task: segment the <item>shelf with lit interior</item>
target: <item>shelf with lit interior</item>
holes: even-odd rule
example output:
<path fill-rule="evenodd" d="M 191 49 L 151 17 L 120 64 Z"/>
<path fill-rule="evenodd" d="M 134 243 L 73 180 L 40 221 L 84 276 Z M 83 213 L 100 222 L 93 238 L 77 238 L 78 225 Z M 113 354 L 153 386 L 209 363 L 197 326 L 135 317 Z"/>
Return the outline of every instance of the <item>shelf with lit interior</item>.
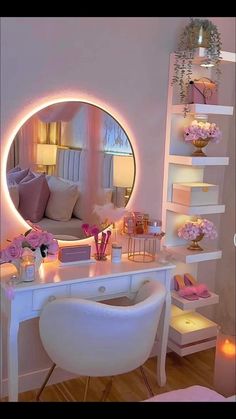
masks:
<path fill-rule="evenodd" d="M 188 250 L 186 245 L 184 246 L 171 246 L 166 247 L 166 251 L 172 255 L 177 261 L 187 263 L 192 263 L 205 261 L 219 259 L 222 257 L 222 252 L 221 250 L 213 249 L 204 245 L 204 251 Z"/>
<path fill-rule="evenodd" d="M 219 205 L 221 204 L 215 205 L 211 205 L 191 206 L 187 206 L 172 202 L 167 202 L 166 205 L 166 209 L 170 211 L 186 215 L 192 215 L 211 214 L 224 213 L 225 211 L 225 205 Z"/>
<path fill-rule="evenodd" d="M 206 53 L 206 49 L 201 47 L 200 47 L 195 50 L 195 54 L 193 62 L 195 64 L 199 64 L 199 65 L 205 60 L 207 55 Z M 220 53 L 222 63 L 223 62 L 236 62 L 236 55 L 234 52 L 222 51 Z"/>
<path fill-rule="evenodd" d="M 192 156 L 176 155 L 169 155 L 168 159 L 169 163 L 191 166 L 218 166 L 216 165 L 223 166 L 227 166 L 229 163 L 229 157 L 196 157 Z"/>
<path fill-rule="evenodd" d="M 211 305 L 216 304 L 219 302 L 219 296 L 209 290 L 210 296 L 206 298 L 202 298 L 200 297 L 196 300 L 188 300 L 182 297 L 178 294 L 178 292 L 173 290 L 172 292 L 171 290 L 171 299 L 172 303 L 182 310 L 194 310 L 197 308 L 203 307 Z"/>
<path fill-rule="evenodd" d="M 188 105 L 189 109 L 189 113 L 192 114 L 209 114 L 228 115 L 233 115 L 233 106 L 212 105 L 208 104 L 190 104 Z M 173 114 L 181 114 L 184 112 L 183 109 L 183 104 L 180 104 L 176 105 L 172 105 L 171 109 Z"/>
<path fill-rule="evenodd" d="M 170 321 L 169 334 L 168 347 L 177 353 L 182 356 L 215 346 L 217 333 L 217 324 L 203 316 L 199 313 L 195 312 L 188 312 L 171 318 Z"/>

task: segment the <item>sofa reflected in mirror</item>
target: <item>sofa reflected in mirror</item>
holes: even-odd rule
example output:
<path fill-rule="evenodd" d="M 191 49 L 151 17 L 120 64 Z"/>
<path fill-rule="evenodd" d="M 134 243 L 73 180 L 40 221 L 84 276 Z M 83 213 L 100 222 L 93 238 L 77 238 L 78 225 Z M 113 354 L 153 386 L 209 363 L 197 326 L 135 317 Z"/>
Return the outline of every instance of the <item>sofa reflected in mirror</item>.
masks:
<path fill-rule="evenodd" d="M 85 238 L 81 227 L 83 223 L 94 224 L 98 225 L 101 230 L 105 228 L 104 224 L 93 211 L 95 205 L 104 205 L 112 202 L 117 207 L 123 207 L 127 205 L 133 189 L 135 178 L 135 159 L 132 146 L 125 131 L 113 116 L 96 106 L 84 102 L 66 101 L 49 106 L 38 112 L 28 119 L 18 132 L 13 141 L 8 155 L 7 168 L 7 182 L 10 196 L 20 215 L 27 220 L 54 234 L 58 238 L 64 240 L 76 240 Z"/>

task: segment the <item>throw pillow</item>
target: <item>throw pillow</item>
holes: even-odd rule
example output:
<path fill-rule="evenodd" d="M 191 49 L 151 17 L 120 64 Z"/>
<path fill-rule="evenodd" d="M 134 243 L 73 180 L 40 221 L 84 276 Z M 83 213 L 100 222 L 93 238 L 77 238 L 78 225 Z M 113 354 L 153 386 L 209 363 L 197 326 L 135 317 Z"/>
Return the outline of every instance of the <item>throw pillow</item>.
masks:
<path fill-rule="evenodd" d="M 18 166 L 16 166 L 8 171 L 7 174 L 14 173 L 18 171 L 19 171 L 23 170 L 19 167 L 21 166 L 16 165 Z"/>
<path fill-rule="evenodd" d="M 73 209 L 78 198 L 79 194 L 78 186 L 75 182 L 66 181 L 54 176 L 49 176 L 51 177 L 47 177 L 48 184 L 50 191 L 50 197 L 48 201 L 45 213 L 45 216 L 53 220 L 66 221 L 70 220 L 72 215 Z"/>
<path fill-rule="evenodd" d="M 13 202 L 13 203 L 17 210 L 18 209 L 19 203 L 19 189 L 18 184 L 14 183 L 16 184 L 12 184 L 8 186 L 9 192 L 11 199 Z"/>
<path fill-rule="evenodd" d="M 29 169 L 29 170 L 28 174 L 19 182 L 22 183 L 27 182 L 35 178 L 36 177 L 33 172 Z"/>
<path fill-rule="evenodd" d="M 37 223 L 43 218 L 46 206 L 50 195 L 50 191 L 44 174 L 40 175 L 27 182 L 19 183 L 19 198 L 20 196 L 19 205 L 19 211 L 23 218 L 32 222 Z"/>
<path fill-rule="evenodd" d="M 20 181 L 28 174 L 29 168 L 25 169 L 8 174 L 7 175 L 7 181 L 8 185 L 16 183 L 20 183 Z"/>

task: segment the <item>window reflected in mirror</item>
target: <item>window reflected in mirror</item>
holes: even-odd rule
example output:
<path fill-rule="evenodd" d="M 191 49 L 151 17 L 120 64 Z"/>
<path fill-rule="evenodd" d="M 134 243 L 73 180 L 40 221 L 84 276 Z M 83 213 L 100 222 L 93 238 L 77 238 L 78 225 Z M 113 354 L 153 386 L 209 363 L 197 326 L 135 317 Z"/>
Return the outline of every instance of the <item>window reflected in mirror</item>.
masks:
<path fill-rule="evenodd" d="M 117 207 L 123 207 L 127 205 L 131 195 L 135 178 L 135 159 L 131 143 L 125 131 L 113 116 L 96 106 L 78 101 L 66 101 L 49 106 L 38 112 L 28 119 L 18 132 L 10 148 L 7 164 L 7 180 L 10 196 L 15 206 L 22 217 L 27 220 L 54 234 L 57 238 L 65 240 L 76 240 L 85 238 L 81 227 L 83 223 L 96 224 L 102 230 L 105 226 L 94 211 L 94 206 L 112 203 Z"/>

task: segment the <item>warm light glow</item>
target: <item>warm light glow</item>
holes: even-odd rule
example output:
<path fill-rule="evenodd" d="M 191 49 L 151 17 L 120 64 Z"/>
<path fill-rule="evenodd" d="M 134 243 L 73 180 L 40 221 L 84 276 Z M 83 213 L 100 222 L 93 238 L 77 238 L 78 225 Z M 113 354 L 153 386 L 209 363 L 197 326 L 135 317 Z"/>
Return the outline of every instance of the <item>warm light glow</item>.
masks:
<path fill-rule="evenodd" d="M 57 146 L 53 144 L 43 144 L 39 143 L 41 144 L 37 144 L 37 152 L 36 163 L 39 165 L 54 165 L 56 164 Z"/>
<path fill-rule="evenodd" d="M 85 93 L 78 92 L 63 92 L 56 95 L 52 95 L 37 101 L 37 105 L 26 107 L 16 119 L 5 135 L 2 139 L 1 171 L 2 185 L 2 191 L 4 198 L 4 203 L 11 211 L 11 216 L 14 215 L 15 219 L 26 229 L 31 228 L 18 212 L 11 199 L 7 185 L 6 178 L 7 159 L 11 145 L 14 140 L 16 135 L 25 122 L 35 114 L 41 110 L 56 103 L 69 102 L 67 101 L 75 102 L 73 101 L 84 102 L 99 107 L 104 111 L 112 115 L 124 129 L 131 142 L 135 157 L 135 183 L 133 192 L 127 206 L 127 209 L 132 208 L 135 197 L 135 192 L 138 186 L 140 173 L 139 172 L 140 161 L 139 156 L 139 151 L 133 134 L 127 122 L 111 105 L 104 102 L 103 101 Z M 87 239 L 73 241 L 74 244 L 79 243 L 91 243 L 93 238 Z M 68 241 L 59 241 L 60 244 L 68 244 Z"/>
<path fill-rule="evenodd" d="M 124 188 L 132 187 L 134 176 L 134 161 L 132 156 L 128 156 L 114 155 L 113 158 L 113 185 L 117 187 L 126 187 Z"/>
<path fill-rule="evenodd" d="M 221 347 L 222 352 L 227 356 L 231 356 L 229 357 L 235 356 L 236 352 L 236 348 L 235 344 L 231 342 L 227 339 L 226 339 Z"/>
<path fill-rule="evenodd" d="M 208 68 L 213 67 L 215 66 L 213 65 L 215 64 L 211 63 L 204 62 L 200 64 L 200 66 Z"/>
<path fill-rule="evenodd" d="M 206 318 L 200 315 L 199 313 L 192 312 L 187 314 L 177 316 L 172 318 L 171 321 L 171 326 L 173 327 L 177 330 L 182 333 L 191 331 L 195 331 L 209 327 L 209 323 L 210 321 Z"/>

